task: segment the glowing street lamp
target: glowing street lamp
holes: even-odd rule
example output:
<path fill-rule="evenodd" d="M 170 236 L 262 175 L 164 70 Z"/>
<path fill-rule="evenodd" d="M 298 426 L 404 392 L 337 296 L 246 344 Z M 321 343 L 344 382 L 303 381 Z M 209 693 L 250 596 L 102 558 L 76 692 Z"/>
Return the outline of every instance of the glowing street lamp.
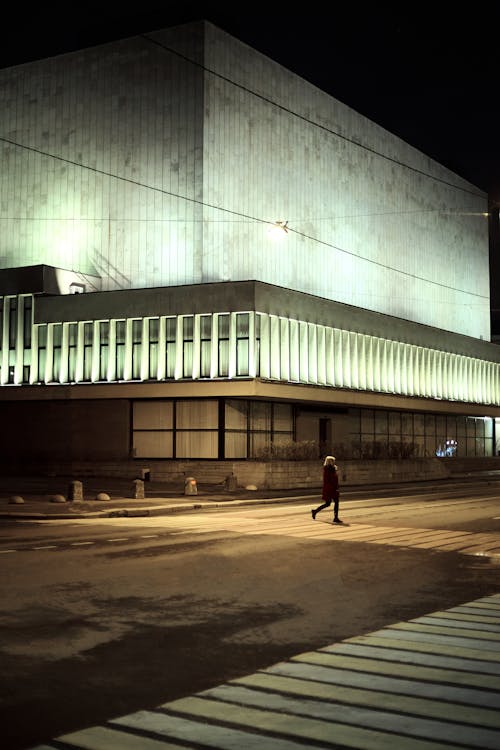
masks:
<path fill-rule="evenodd" d="M 271 225 L 269 229 L 269 232 L 272 237 L 276 239 L 281 239 L 288 234 L 288 230 L 287 226 L 289 221 L 277 221 Z"/>

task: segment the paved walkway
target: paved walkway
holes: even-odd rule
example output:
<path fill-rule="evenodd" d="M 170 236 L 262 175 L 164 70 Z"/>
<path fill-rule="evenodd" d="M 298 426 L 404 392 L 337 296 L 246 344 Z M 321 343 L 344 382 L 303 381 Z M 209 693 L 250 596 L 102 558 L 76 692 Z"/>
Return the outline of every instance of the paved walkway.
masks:
<path fill-rule="evenodd" d="M 307 748 L 360 748 L 372 750 L 432 750 L 456 748 L 500 749 L 500 593 L 446 610 L 403 622 L 311 652 L 302 654 L 258 672 L 181 699 L 112 720 L 102 725 L 64 735 L 33 750 L 180 750 L 187 748 L 218 748 L 225 750 L 301 750 Z"/>

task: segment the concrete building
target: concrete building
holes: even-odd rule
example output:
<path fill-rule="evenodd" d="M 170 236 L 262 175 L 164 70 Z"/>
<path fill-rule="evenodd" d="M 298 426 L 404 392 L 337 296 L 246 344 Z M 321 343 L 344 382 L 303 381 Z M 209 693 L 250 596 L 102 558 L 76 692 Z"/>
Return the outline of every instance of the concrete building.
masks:
<path fill-rule="evenodd" d="M 0 268 L 1 322 L 0 397 L 5 429 L 0 440 L 1 455 L 9 462 L 90 462 L 237 460 L 331 452 L 344 459 L 496 455 L 495 421 L 500 415 L 500 350 L 491 343 L 487 196 L 482 191 L 327 94 L 209 23 L 201 22 L 143 35 L 0 71 Z"/>

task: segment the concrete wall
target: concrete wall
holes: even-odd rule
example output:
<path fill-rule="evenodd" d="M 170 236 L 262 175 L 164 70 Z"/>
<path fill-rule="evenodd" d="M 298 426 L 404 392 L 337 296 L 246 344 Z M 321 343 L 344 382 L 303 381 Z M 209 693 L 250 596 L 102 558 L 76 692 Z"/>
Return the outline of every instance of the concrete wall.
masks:
<path fill-rule="evenodd" d="M 194 61 L 190 64 L 169 49 L 171 33 L 161 35 L 162 46 L 140 36 L 0 71 L 0 133 L 9 141 L 0 143 L 0 267 L 46 264 L 103 277 L 103 289 L 142 287 L 199 281 L 202 224 L 200 220 L 202 137 L 203 79 L 202 28 L 196 24 L 175 37 L 182 53 Z"/>
<path fill-rule="evenodd" d="M 268 224 L 256 221 L 235 222 L 233 217 L 205 207 L 204 281 L 253 278 L 476 337 L 489 338 L 489 302 L 488 231 L 486 195 L 407 144 L 271 60 L 209 25 L 205 50 L 207 68 L 217 73 L 205 77 L 204 199 L 207 203 L 271 222 L 289 220 L 290 231 L 280 244 L 271 237 Z"/>
<path fill-rule="evenodd" d="M 102 290 L 123 289 L 230 280 L 256 279 L 478 338 L 489 339 L 489 286 L 487 221 L 479 214 L 487 210 L 486 196 L 470 184 L 294 74 L 211 25 L 193 24 L 0 71 L 0 131 L 7 140 L 0 145 L 0 267 L 46 264 L 102 277 Z M 290 231 L 283 244 L 275 245 L 268 234 L 269 222 L 289 220 Z"/>
<path fill-rule="evenodd" d="M 129 456 L 130 403 L 126 400 L 105 401 L 75 401 L 3 402 L 0 406 L 1 421 L 3 428 L 0 432 L 0 462 L 9 467 L 16 466 L 24 471 L 31 462 L 49 462 L 63 460 L 86 460 L 98 462 L 109 460 L 127 460 Z"/>
<path fill-rule="evenodd" d="M 317 489 L 320 494 L 322 481 L 322 466 L 320 461 L 287 462 L 281 461 L 264 462 L 252 461 L 125 461 L 57 461 L 49 458 L 45 461 L 29 461 L 24 463 L 24 475 L 73 477 L 80 480 L 86 477 L 118 477 L 124 479 L 141 478 L 146 471 L 152 482 L 166 483 L 183 495 L 185 478 L 192 475 L 199 485 L 220 485 L 222 491 L 227 476 L 235 477 L 239 489 L 252 485 L 258 489 L 294 490 Z M 364 461 L 344 461 L 340 466 L 340 486 L 390 484 L 394 482 L 407 482 L 447 478 L 450 473 L 447 468 L 438 458 L 429 459 Z M 18 468 L 10 463 L 5 473 L 15 474 Z M 145 486 L 147 495 L 148 482 Z"/>

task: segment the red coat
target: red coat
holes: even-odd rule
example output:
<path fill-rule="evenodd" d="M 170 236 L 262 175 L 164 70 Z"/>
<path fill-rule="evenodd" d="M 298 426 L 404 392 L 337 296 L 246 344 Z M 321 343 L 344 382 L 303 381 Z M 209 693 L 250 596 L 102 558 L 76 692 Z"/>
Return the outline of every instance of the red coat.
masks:
<path fill-rule="evenodd" d="M 326 501 L 338 499 L 339 490 L 338 489 L 339 482 L 338 481 L 338 473 L 332 466 L 325 466 L 323 469 L 323 480 L 322 499 Z"/>

